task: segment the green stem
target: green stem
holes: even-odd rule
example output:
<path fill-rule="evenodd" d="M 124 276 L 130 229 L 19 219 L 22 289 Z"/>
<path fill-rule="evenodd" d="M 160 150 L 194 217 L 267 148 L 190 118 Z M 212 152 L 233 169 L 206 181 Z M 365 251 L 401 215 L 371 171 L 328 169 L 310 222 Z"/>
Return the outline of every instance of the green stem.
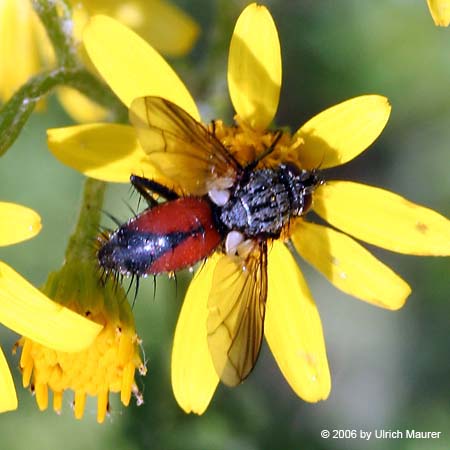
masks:
<path fill-rule="evenodd" d="M 81 262 L 86 261 L 92 261 L 93 249 L 95 238 L 99 232 L 99 228 L 106 184 L 105 182 L 88 178 L 85 182 L 83 194 L 78 221 L 74 232 L 70 238 L 66 252 L 66 262 L 77 261 Z"/>
<path fill-rule="evenodd" d="M 68 68 L 63 67 L 51 71 L 47 71 L 33 77 L 18 90 L 0 110 L 0 155 L 2 155 L 14 142 L 35 106 L 38 101 L 46 94 L 58 85 L 68 85 L 77 89 L 84 94 L 98 103 L 112 110 L 115 120 L 120 121 L 125 121 L 127 114 L 126 109 L 112 92 L 93 75 L 85 69 L 79 68 Z"/>
<path fill-rule="evenodd" d="M 52 43 L 59 65 L 67 67 L 75 67 L 77 63 L 76 47 L 73 41 L 73 24 L 70 6 L 63 0 L 32 0 L 33 8 L 39 16 Z"/>
<path fill-rule="evenodd" d="M 84 314 L 94 308 L 109 308 L 111 303 L 106 290 L 101 286 L 95 252 L 95 238 L 98 232 L 106 184 L 102 181 L 86 178 L 78 220 L 74 231 L 69 239 L 65 255 L 65 260 L 61 269 L 50 274 L 43 288 L 44 294 L 64 305 Z M 126 296 L 123 292 L 122 299 Z"/>

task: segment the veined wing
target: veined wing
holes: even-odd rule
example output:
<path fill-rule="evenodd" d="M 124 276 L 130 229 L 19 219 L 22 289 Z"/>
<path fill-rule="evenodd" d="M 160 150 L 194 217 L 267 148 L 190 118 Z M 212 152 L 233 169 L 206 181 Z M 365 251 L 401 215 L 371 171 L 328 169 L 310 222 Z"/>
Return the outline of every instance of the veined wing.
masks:
<path fill-rule="evenodd" d="M 262 343 L 265 307 L 267 295 L 267 242 L 261 242 L 250 254 L 245 260 L 238 256 L 223 255 L 218 262 L 213 277 L 212 287 L 208 302 L 209 313 L 207 322 L 208 344 L 214 366 L 223 383 L 230 386 L 235 386 L 244 380 L 252 370 L 258 357 Z"/>
<path fill-rule="evenodd" d="M 149 96 L 135 99 L 131 104 L 129 117 L 137 132 L 140 143 L 154 165 L 163 175 L 171 179 L 187 193 L 193 195 L 204 195 L 214 187 L 221 188 L 230 187 L 233 183 L 241 166 L 215 136 L 202 124 L 198 122 L 182 109 L 175 104 L 163 98 Z"/>

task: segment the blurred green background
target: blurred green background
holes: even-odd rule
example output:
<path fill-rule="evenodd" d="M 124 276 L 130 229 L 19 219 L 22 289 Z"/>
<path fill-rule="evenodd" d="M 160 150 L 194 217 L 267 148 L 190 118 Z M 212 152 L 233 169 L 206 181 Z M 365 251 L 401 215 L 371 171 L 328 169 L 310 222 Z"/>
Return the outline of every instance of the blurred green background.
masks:
<path fill-rule="evenodd" d="M 152 280 L 143 281 L 134 310 L 148 363 L 148 375 L 139 381 L 146 403 L 124 409 L 114 397 L 110 416 L 103 425 L 96 424 L 96 402 L 88 403 L 83 421 L 73 419 L 68 394 L 61 417 L 50 410 L 40 414 L 31 395 L 20 387 L 18 359 L 7 352 L 18 337 L 1 327 L 0 340 L 14 370 L 20 403 L 19 411 L 0 415 L 0 444 L 2 449 L 157 449 L 370 449 L 450 449 L 450 388 L 449 327 L 450 259 L 420 258 L 370 249 L 411 284 L 413 292 L 404 308 L 397 312 L 384 311 L 342 294 L 305 264 L 301 265 L 320 309 L 334 386 L 328 401 L 310 405 L 296 397 L 285 382 L 266 346 L 251 377 L 235 390 L 220 386 L 204 416 L 185 415 L 177 406 L 170 387 L 170 343 L 189 274 L 178 274 L 178 285 L 161 275 L 154 300 Z M 368 1 L 348 0 L 266 1 L 278 26 L 283 56 L 283 84 L 276 124 L 295 128 L 316 113 L 347 98 L 368 93 L 384 94 L 394 107 L 388 126 L 373 146 L 353 162 L 335 170 L 334 176 L 383 186 L 449 216 L 450 210 L 450 29 L 435 28 L 425 1 L 389 0 Z M 53 97 L 46 112 L 34 114 L 15 144 L 0 162 L 0 199 L 28 205 L 41 214 L 44 226 L 40 236 L 28 242 L 1 250 L 1 257 L 39 287 L 49 272 L 60 267 L 68 238 L 77 217 L 83 177 L 55 160 L 46 148 L 45 129 L 72 123 Z M 228 46 L 235 20 L 247 2 L 237 1 L 176 1 L 202 25 L 202 35 L 191 56 L 172 62 L 198 100 L 204 117 L 232 116 L 226 85 L 226 67 Z M 440 440 L 373 439 L 369 441 L 321 439 L 321 429 L 443 431 Z M 127 185 L 114 185 L 109 188 L 105 210 L 125 220 L 130 216 L 126 202 L 134 202 Z"/>

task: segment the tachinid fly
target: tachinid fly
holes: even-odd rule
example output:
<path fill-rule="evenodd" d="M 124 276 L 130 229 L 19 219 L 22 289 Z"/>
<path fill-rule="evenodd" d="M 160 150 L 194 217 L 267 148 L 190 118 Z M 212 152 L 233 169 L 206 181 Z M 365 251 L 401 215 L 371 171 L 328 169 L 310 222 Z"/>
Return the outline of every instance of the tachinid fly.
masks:
<path fill-rule="evenodd" d="M 173 190 L 152 180 L 132 175 L 130 181 L 149 203 L 149 207 L 106 237 L 102 237 L 97 255 L 100 267 L 108 273 L 137 277 L 176 271 L 193 265 L 217 251 L 221 254 L 215 269 L 208 304 L 209 314 L 206 326 L 210 352 L 217 374 L 224 383 L 231 386 L 237 385 L 246 378 L 255 365 L 262 344 L 264 316 L 267 293 L 267 261 L 268 241 L 281 237 L 295 218 L 304 215 L 312 205 L 312 193 L 321 180 L 316 170 L 303 170 L 290 163 L 283 163 L 273 167 L 264 167 L 265 158 L 272 154 L 282 133 L 275 133 L 269 146 L 247 164 L 241 164 L 211 131 L 173 103 L 158 97 L 145 97 L 134 100 L 130 110 L 130 120 L 137 132 L 140 143 L 153 165 L 174 184 Z M 156 203 L 154 193 L 166 200 L 162 203 Z"/>

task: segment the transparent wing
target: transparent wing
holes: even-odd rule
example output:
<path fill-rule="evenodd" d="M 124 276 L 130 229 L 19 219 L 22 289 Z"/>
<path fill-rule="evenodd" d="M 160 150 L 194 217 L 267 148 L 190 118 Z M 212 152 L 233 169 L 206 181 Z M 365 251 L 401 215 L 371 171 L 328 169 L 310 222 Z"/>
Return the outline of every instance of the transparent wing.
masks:
<path fill-rule="evenodd" d="M 129 116 L 130 120 L 137 132 L 140 143 L 152 162 L 159 171 L 178 185 L 187 193 L 194 195 L 204 195 L 216 184 L 220 187 L 228 187 L 232 185 L 240 168 L 239 164 L 215 136 L 204 126 L 175 104 L 163 98 L 149 96 L 135 99 L 131 104 Z"/>
<path fill-rule="evenodd" d="M 237 256 L 224 255 L 218 262 L 213 277 L 212 287 L 208 302 L 209 313 L 207 323 L 208 343 L 214 366 L 223 383 L 230 386 L 235 386 L 244 380 L 252 370 L 258 357 L 262 343 L 265 306 L 267 295 L 267 244 L 263 242 L 255 248 L 245 260 Z"/>

